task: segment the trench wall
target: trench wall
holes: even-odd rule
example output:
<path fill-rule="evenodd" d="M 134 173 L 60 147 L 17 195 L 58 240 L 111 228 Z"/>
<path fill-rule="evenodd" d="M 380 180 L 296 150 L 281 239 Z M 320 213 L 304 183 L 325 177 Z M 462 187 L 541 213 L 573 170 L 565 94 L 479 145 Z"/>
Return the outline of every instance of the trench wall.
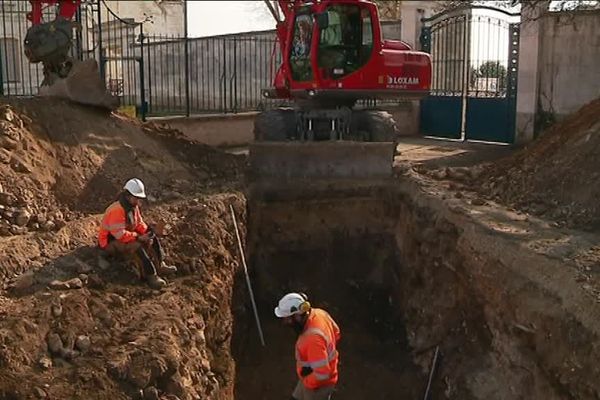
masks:
<path fill-rule="evenodd" d="M 354 362 L 346 364 L 345 389 L 354 394 L 361 387 L 385 387 L 381 395 L 403 392 L 410 397 L 422 391 L 434 348 L 439 345 L 441 357 L 434 385 L 435 398 L 473 399 L 568 398 L 594 399 L 599 392 L 597 360 L 597 317 L 577 290 L 569 290 L 570 272 L 556 261 L 524 250 L 520 242 L 493 232 L 464 213 L 450 208 L 440 199 L 425 193 L 411 182 L 403 181 L 386 188 L 371 188 L 345 193 L 304 193 L 304 198 L 292 202 L 280 193 L 275 197 L 249 198 L 249 247 L 260 306 L 268 320 L 276 299 L 289 290 L 302 290 L 308 293 L 316 305 L 325 307 L 340 319 L 342 329 L 351 332 L 344 355 Z M 411 373 L 395 380 L 352 382 L 359 364 L 379 361 L 388 366 L 386 351 L 408 359 L 402 362 L 402 368 Z M 353 353 L 354 344 L 373 350 L 364 360 Z M 369 337 L 365 342 L 354 333 L 363 328 Z M 382 371 L 400 367 L 391 364 Z M 293 355 L 289 353 L 287 362 L 293 363 Z"/>

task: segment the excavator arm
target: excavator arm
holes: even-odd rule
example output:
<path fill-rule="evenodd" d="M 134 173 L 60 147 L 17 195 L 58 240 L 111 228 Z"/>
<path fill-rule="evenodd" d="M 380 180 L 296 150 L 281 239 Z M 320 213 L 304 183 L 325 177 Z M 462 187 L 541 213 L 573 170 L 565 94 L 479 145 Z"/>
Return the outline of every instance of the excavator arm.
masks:
<path fill-rule="evenodd" d="M 71 49 L 74 25 L 72 21 L 75 14 L 82 0 L 30 0 L 32 10 L 27 15 L 27 19 L 32 23 L 32 27 L 28 31 L 25 40 L 25 53 L 30 62 L 35 63 L 42 62 L 48 74 L 53 73 L 62 78 L 66 77 L 65 64 L 68 60 L 69 53 Z M 54 21 L 43 22 L 43 12 L 46 7 L 58 5 L 59 9 L 57 18 Z"/>
<path fill-rule="evenodd" d="M 40 95 L 45 96 L 64 98 L 78 103 L 100 107 L 112 110 L 116 109 L 119 103 L 118 99 L 107 92 L 105 84 L 99 73 L 98 63 L 92 59 L 81 61 L 74 59 L 70 56 L 73 39 L 73 29 L 78 26 L 73 20 L 81 4 L 81 0 L 29 0 L 32 9 L 26 16 L 32 25 L 27 32 L 24 44 L 24 51 L 26 56 L 31 63 L 42 63 L 44 78 L 40 88 Z M 43 21 L 44 9 L 51 6 L 58 6 L 57 17 L 51 21 Z"/>
<path fill-rule="evenodd" d="M 58 16 L 68 20 L 72 20 L 82 0 L 29 0 L 33 10 L 27 14 L 27 19 L 34 25 L 38 25 L 42 23 L 43 10 L 45 5 L 47 6 L 59 4 Z"/>

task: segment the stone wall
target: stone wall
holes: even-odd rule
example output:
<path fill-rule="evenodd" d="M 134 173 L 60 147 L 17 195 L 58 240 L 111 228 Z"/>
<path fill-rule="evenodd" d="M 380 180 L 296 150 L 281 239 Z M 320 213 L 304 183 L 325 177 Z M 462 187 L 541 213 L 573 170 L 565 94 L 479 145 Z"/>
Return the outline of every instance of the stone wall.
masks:
<path fill-rule="evenodd" d="M 532 140 L 545 126 L 575 111 L 588 102 L 600 96 L 600 67 L 600 35 L 597 28 L 600 24 L 600 10 L 571 12 L 545 12 L 528 8 L 523 11 L 523 20 L 521 32 L 517 105 L 517 142 L 522 143 Z"/>
<path fill-rule="evenodd" d="M 600 10 L 595 12 L 582 12 L 575 14 L 546 14 L 542 20 L 540 62 L 539 112 L 553 114 L 559 119 L 575 111 L 588 102 L 600 97 Z"/>

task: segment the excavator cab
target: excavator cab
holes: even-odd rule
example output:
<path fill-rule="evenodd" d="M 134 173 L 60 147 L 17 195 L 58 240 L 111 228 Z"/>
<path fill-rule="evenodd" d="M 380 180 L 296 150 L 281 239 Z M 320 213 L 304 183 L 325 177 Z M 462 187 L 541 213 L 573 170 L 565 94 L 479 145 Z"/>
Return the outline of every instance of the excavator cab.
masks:
<path fill-rule="evenodd" d="M 363 107 L 361 102 L 365 100 L 402 99 L 418 99 L 428 95 L 431 82 L 431 61 L 428 54 L 412 50 L 406 43 L 383 39 L 376 3 L 366 0 L 322 0 L 318 2 L 279 0 L 280 14 L 268 0 L 269 9 L 277 21 L 277 35 L 283 60 L 274 78 L 273 86 L 263 90 L 264 97 L 288 101 L 289 106 L 265 111 L 256 117 L 254 130 L 255 141 L 250 150 L 251 177 L 256 180 L 343 179 L 371 179 L 391 177 L 393 162 L 399 134 L 395 121 L 388 112 Z"/>

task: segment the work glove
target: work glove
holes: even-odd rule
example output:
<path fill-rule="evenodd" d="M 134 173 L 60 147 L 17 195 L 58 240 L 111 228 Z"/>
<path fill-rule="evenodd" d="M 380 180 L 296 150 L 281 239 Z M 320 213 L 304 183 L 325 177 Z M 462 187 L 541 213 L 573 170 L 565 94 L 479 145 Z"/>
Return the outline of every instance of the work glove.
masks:
<path fill-rule="evenodd" d="M 303 378 L 307 376 L 313 372 L 313 369 L 309 366 L 304 366 L 306 367 L 302 367 L 301 371 L 301 375 Z"/>

